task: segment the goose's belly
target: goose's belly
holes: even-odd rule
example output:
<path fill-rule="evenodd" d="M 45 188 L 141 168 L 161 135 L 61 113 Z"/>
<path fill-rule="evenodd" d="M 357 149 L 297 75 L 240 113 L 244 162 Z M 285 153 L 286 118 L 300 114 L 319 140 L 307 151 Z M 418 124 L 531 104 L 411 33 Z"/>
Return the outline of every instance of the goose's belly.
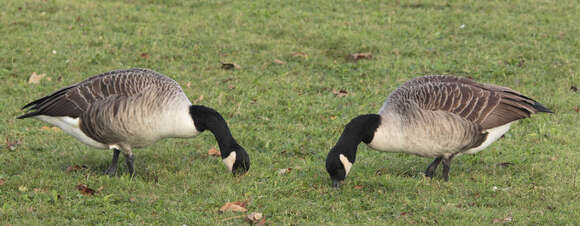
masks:
<path fill-rule="evenodd" d="M 95 148 L 99 148 L 103 149 L 108 148 L 108 146 L 93 139 L 84 134 L 80 127 L 78 118 L 74 118 L 65 116 L 61 117 L 56 117 L 50 116 L 40 115 L 34 117 L 44 122 L 51 124 L 60 128 L 66 133 L 71 135 L 81 142 L 85 144 Z"/>
<path fill-rule="evenodd" d="M 408 130 L 392 128 L 394 127 L 380 126 L 374 134 L 373 140 L 368 145 L 372 148 L 378 151 L 389 152 L 401 152 L 418 155 L 424 157 L 435 157 L 452 154 L 457 152 L 455 145 L 447 139 L 442 139 L 438 137 L 434 137 L 419 133 L 411 132 Z"/>

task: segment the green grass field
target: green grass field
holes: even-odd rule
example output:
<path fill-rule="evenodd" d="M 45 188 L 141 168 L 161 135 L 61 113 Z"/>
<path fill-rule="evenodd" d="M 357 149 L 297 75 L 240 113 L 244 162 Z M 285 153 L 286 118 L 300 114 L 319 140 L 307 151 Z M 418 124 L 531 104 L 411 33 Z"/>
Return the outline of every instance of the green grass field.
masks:
<path fill-rule="evenodd" d="M 0 225 L 133 224 L 189 225 L 244 224 L 243 213 L 219 213 L 218 209 L 226 202 L 249 200 L 248 212 L 262 212 L 270 224 L 438 224 L 453 225 L 508 223 L 523 224 L 578 224 L 580 217 L 580 93 L 570 88 L 579 86 L 580 56 L 580 5 L 575 1 L 355 1 L 175 1 L 169 0 L 127 1 L 2 0 L 0 17 Z M 515 124 L 505 137 L 478 155 L 464 155 L 454 160 L 449 181 L 424 179 L 423 170 L 432 160 L 411 155 L 376 152 L 361 144 L 357 161 L 341 189 L 334 190 L 324 167 L 324 160 L 348 121 L 359 114 L 376 113 L 388 95 L 406 80 L 425 74 L 453 74 L 510 87 L 532 97 L 553 110 L 556 114 L 539 114 Z M 215 108 L 226 118 L 235 137 L 252 157 L 252 168 L 246 176 L 236 177 L 229 174 L 219 158 L 208 156 L 207 150 L 217 146 L 213 134 L 206 132 L 193 139 L 167 139 L 147 148 L 136 150 L 136 177 L 129 178 L 124 164 L 120 165 L 117 177 L 104 176 L 103 171 L 110 165 L 112 151 L 88 148 L 62 132 L 43 129 L 47 125 L 35 120 L 16 120 L 24 104 L 58 89 L 102 72 L 133 67 L 151 68 L 178 81 L 193 102 Z M 94 189 L 102 187 L 102 191 L 93 196 L 82 196 L 75 187 L 83 183 Z M 27 83 L 32 72 L 47 75 L 39 84 Z M 348 55 L 361 52 L 373 54 L 371 59 L 351 60 Z M 221 62 L 240 64 L 240 70 L 223 70 Z M 67 172 L 67 166 L 86 165 L 87 169 Z M 346 90 L 346 97 L 335 97 L 333 90 Z M 278 169 L 293 168 L 288 174 L 278 175 Z"/>

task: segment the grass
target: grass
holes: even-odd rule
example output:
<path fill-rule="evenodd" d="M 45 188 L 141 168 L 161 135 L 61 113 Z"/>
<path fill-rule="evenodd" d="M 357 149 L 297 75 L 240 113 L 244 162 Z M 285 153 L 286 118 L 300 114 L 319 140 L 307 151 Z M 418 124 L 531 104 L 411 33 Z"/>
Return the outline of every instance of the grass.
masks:
<path fill-rule="evenodd" d="M 262 212 L 271 224 L 462 224 L 471 223 L 488 224 L 508 218 L 515 224 L 577 224 L 580 217 L 579 93 L 571 90 L 571 86 L 579 86 L 580 37 L 579 6 L 576 1 L 392 1 L 174 1 L 170 0 L 122 1 L 5 0 L 0 14 L 0 142 L 0 180 L 0 221 L 1 225 L 76 224 L 188 224 L 243 224 L 237 213 L 218 213 L 218 208 L 228 201 L 249 200 L 249 212 Z M 334 191 L 324 168 L 324 159 L 348 121 L 357 115 L 377 112 L 388 94 L 405 81 L 424 74 L 455 74 L 510 87 L 538 100 L 557 113 L 538 115 L 515 124 L 506 137 L 477 155 L 462 156 L 454 161 L 449 181 L 423 179 L 422 172 L 431 159 L 402 154 L 379 153 L 361 144 L 356 164 L 342 188 Z M 136 151 L 136 178 L 129 178 L 123 164 L 117 178 L 102 175 L 110 162 L 111 151 L 88 148 L 64 133 L 41 129 L 46 125 L 34 120 L 16 120 L 22 105 L 57 89 L 103 72 L 132 67 L 151 68 L 177 80 L 193 102 L 213 107 L 223 114 L 237 139 L 251 155 L 253 166 L 247 175 L 238 178 L 228 174 L 220 159 L 207 155 L 207 150 L 217 146 L 211 133 L 204 133 L 194 139 L 169 139 Z M 81 183 L 104 190 L 93 196 L 82 196 L 74 187 Z M 356 52 L 371 52 L 372 59 L 353 61 L 347 57 Z M 32 72 L 47 74 L 40 84 L 26 83 Z M 241 70 L 222 70 L 219 62 L 233 62 L 241 66 Z M 67 166 L 87 165 L 85 170 L 66 172 Z M 336 97 L 331 91 L 342 89 L 349 93 L 346 97 Z M 6 144 L 19 139 L 22 143 L 11 151 Z M 294 169 L 288 174 L 278 175 L 277 170 L 290 167 Z M 304 52 L 306 57 L 292 55 L 296 52 Z M 276 58 L 286 64 L 273 63 Z"/>

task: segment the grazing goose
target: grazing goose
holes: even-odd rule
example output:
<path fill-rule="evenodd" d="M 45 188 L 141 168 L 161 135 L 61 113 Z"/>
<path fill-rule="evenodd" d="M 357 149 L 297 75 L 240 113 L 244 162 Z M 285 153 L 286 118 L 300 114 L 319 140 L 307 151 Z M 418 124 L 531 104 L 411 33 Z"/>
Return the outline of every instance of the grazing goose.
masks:
<path fill-rule="evenodd" d="M 506 133 L 514 121 L 529 117 L 531 113 L 544 112 L 553 113 L 549 109 L 537 102 L 509 88 L 488 84 L 479 83 L 470 79 L 450 76 L 427 76 L 413 79 L 407 82 L 393 92 L 387 99 L 378 114 L 361 115 L 351 120 L 346 126 L 338 141 L 328 154 L 326 161 L 326 168 L 333 182 L 333 186 L 338 188 L 340 184 L 348 174 L 356 158 L 357 147 L 362 142 L 379 151 L 392 152 L 403 152 L 436 159 L 425 170 L 425 176 L 432 178 L 439 163 L 443 161 L 443 178 L 447 181 L 452 158 L 465 153 L 472 154 L 477 153 L 490 145 Z"/>
<path fill-rule="evenodd" d="M 17 118 L 21 119 L 31 117 L 55 125 L 85 144 L 97 148 L 113 150 L 112 164 L 106 173 L 113 176 L 116 172 L 119 153 L 123 152 L 130 175 L 134 173 L 133 163 L 134 159 L 133 149 L 147 146 L 161 139 L 171 137 L 193 137 L 206 130 L 212 131 L 218 143 L 223 161 L 231 173 L 243 173 L 249 170 L 250 162 L 248 154 L 236 141 L 232 136 L 226 122 L 219 113 L 213 109 L 199 105 L 192 105 L 177 82 L 154 71 L 143 69 L 129 69 L 113 71 L 94 76 L 74 85 L 63 88 L 51 94 L 25 105 L 23 109 L 29 108 L 29 112 Z"/>

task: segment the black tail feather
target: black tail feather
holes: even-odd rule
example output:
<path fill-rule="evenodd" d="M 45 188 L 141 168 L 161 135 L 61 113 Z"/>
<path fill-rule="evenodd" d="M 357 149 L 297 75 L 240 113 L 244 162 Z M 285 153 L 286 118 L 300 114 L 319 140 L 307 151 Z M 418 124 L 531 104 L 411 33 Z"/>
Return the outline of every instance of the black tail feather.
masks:
<path fill-rule="evenodd" d="M 39 115 L 40 115 L 40 112 L 36 111 L 32 112 L 30 112 L 23 115 L 17 117 L 17 119 L 22 119 L 32 117 Z"/>
<path fill-rule="evenodd" d="M 533 106 L 538 112 L 555 113 L 553 112 L 549 109 L 541 104 L 537 102 L 535 102 Z"/>

